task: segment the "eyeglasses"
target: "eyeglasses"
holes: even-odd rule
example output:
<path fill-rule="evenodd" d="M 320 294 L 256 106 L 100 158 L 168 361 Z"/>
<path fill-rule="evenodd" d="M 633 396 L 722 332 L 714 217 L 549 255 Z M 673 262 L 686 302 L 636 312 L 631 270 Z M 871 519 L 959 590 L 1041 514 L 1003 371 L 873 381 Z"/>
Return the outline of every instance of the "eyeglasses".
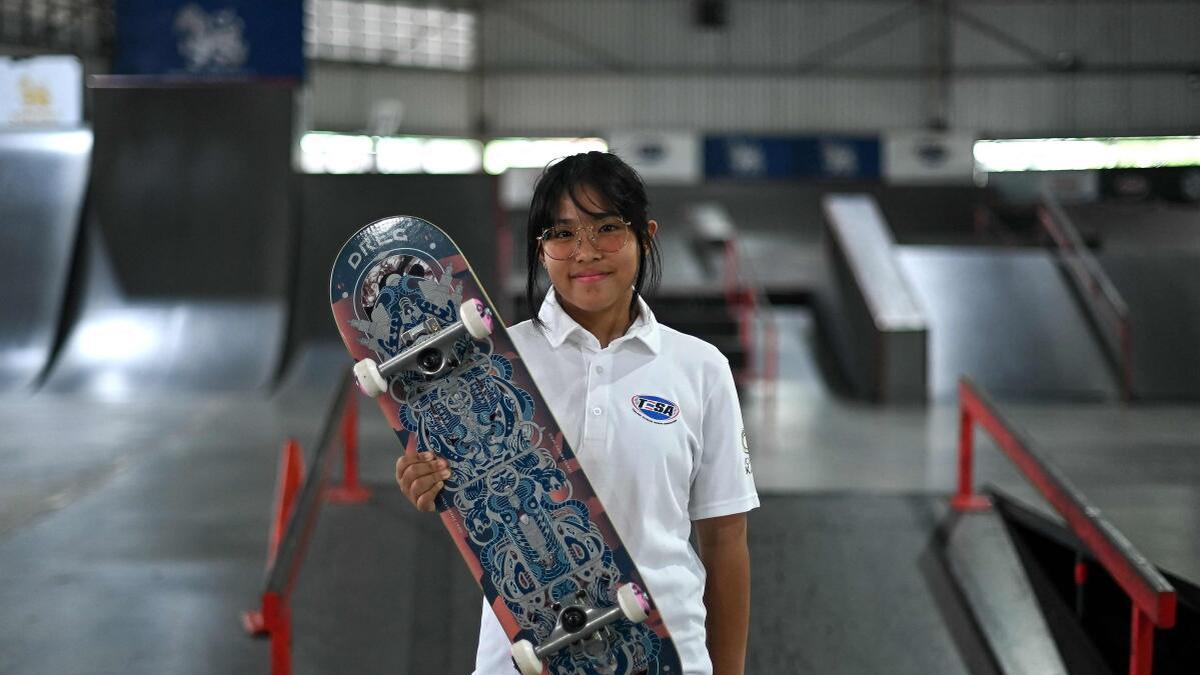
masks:
<path fill-rule="evenodd" d="M 594 225 L 570 227 L 564 226 L 552 226 L 544 230 L 541 236 L 537 237 L 545 254 L 554 260 L 568 260 L 577 254 L 582 244 L 582 231 L 587 228 L 589 241 L 596 250 L 605 253 L 614 253 L 620 250 L 629 238 L 630 222 L 613 217 L 605 219 Z"/>

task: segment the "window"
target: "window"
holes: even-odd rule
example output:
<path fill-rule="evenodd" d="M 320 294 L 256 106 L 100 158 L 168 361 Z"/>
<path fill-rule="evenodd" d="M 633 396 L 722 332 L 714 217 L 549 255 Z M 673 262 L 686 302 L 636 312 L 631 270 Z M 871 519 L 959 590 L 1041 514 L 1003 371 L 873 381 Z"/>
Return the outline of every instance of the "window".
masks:
<path fill-rule="evenodd" d="M 492 140 L 485 145 L 478 140 L 467 138 L 421 136 L 375 136 L 326 132 L 308 132 L 301 138 L 299 162 L 300 169 L 307 173 L 460 174 L 472 174 L 484 170 L 491 174 L 500 174 L 510 169 L 541 169 L 554 160 L 573 154 L 595 150 L 606 151 L 609 145 L 601 138 L 509 138 Z"/>
<path fill-rule="evenodd" d="M 483 167 L 489 174 L 500 174 L 511 168 L 534 168 L 541 169 L 554 160 L 578 153 L 593 151 L 607 151 L 608 145 L 604 140 L 597 138 L 508 138 L 493 140 L 487 144 L 483 158 Z"/>
<path fill-rule="evenodd" d="M 55 52 L 68 52 L 78 54 L 98 54 L 113 35 L 113 21 L 111 3 L 98 0 L 44 0 L 37 2 L 26 0 L 0 0 L 0 44 L 17 45 Z"/>
<path fill-rule="evenodd" d="M 317 132 L 304 134 L 301 141 L 300 168 L 307 173 L 470 174 L 479 172 L 482 166 L 482 144 L 475 139 L 412 136 L 384 137 Z"/>
<path fill-rule="evenodd" d="M 307 0 L 305 28 L 306 51 L 309 58 L 352 62 L 458 70 L 468 70 L 473 66 L 475 55 L 475 15 L 469 11 L 412 6 L 390 2 L 363 0 Z"/>

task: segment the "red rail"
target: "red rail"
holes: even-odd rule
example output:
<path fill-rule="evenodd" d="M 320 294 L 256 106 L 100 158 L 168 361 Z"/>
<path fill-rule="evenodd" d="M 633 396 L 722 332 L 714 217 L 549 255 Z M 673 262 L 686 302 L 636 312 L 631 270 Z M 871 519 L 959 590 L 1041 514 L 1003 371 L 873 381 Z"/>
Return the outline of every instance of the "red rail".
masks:
<path fill-rule="evenodd" d="M 1038 221 L 1055 243 L 1058 253 L 1087 309 L 1100 329 L 1104 342 L 1118 371 L 1123 401 L 1130 401 L 1133 397 L 1133 363 L 1132 340 L 1128 307 L 1119 292 L 1088 249 L 1074 224 L 1053 198 L 1047 198 L 1046 202 L 1037 208 Z"/>
<path fill-rule="evenodd" d="M 975 233 L 981 240 L 990 235 L 995 235 L 1004 246 L 1012 246 L 1016 245 L 1016 238 L 991 206 L 983 205 L 976 205 L 973 215 Z"/>
<path fill-rule="evenodd" d="M 762 310 L 764 304 L 769 304 L 763 292 L 756 286 L 744 280 L 740 269 L 739 256 L 736 241 L 730 237 L 723 242 L 724 262 L 723 286 L 726 304 L 734 314 L 738 324 L 739 341 L 749 361 L 756 363 L 758 376 L 768 401 L 774 400 L 778 370 L 778 336 L 774 318 Z M 765 315 L 765 320 L 762 351 L 760 355 L 754 340 L 754 323 L 757 317 Z M 774 407 L 768 404 L 768 410 Z"/>
<path fill-rule="evenodd" d="M 259 608 L 243 612 L 241 618 L 244 629 L 253 636 L 269 635 L 271 640 L 270 657 L 272 675 L 291 675 L 291 594 L 323 501 L 359 503 L 369 498 L 369 493 L 359 482 L 357 455 L 357 391 L 348 376 L 343 382 L 333 406 L 326 418 L 309 474 L 305 477 L 300 446 L 293 438 L 285 443 L 274 507 L 272 528 L 269 540 L 266 581 Z M 340 439 L 343 469 L 341 486 L 326 488 L 333 458 L 339 455 L 332 450 Z"/>
<path fill-rule="evenodd" d="M 960 407 L 959 487 L 951 502 L 956 511 L 984 507 L 988 501 L 972 489 L 973 425 L 977 423 L 986 430 L 1000 448 L 1055 509 L 1060 513 L 1076 536 L 1132 600 L 1131 645 L 1129 675 L 1150 675 L 1152 670 L 1153 632 L 1156 628 L 1172 628 L 1176 618 L 1176 594 L 1172 586 L 1144 556 L 1053 466 L 1040 457 L 1031 444 L 969 378 L 962 378 L 959 385 Z"/>

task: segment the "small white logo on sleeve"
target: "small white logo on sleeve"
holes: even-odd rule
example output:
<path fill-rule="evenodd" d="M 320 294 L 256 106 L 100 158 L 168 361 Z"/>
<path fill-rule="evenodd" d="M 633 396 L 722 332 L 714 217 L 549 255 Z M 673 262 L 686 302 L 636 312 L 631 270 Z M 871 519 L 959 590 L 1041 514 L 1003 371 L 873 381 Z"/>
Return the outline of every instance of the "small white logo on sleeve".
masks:
<path fill-rule="evenodd" d="M 748 437 L 744 428 L 741 432 L 741 443 L 744 455 L 744 465 L 745 473 L 748 475 L 752 474 L 752 470 Z"/>
<path fill-rule="evenodd" d="M 679 415 L 679 408 L 677 404 L 661 397 L 646 395 L 634 395 L 632 399 L 633 409 L 638 415 L 651 422 L 658 424 L 669 424 L 675 421 Z"/>

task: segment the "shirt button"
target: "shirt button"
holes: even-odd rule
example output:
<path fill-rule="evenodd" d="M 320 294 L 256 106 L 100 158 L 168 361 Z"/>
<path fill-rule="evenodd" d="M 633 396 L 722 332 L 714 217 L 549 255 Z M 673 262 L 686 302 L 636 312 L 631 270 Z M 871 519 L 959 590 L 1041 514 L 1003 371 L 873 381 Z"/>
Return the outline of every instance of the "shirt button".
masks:
<path fill-rule="evenodd" d="M 595 407 L 592 409 L 592 413 L 594 416 L 598 416 L 602 414 L 602 411 L 600 407 Z"/>
<path fill-rule="evenodd" d="M 595 366 L 597 367 L 595 369 L 597 373 L 602 373 L 605 371 L 604 370 L 603 366 Z"/>

